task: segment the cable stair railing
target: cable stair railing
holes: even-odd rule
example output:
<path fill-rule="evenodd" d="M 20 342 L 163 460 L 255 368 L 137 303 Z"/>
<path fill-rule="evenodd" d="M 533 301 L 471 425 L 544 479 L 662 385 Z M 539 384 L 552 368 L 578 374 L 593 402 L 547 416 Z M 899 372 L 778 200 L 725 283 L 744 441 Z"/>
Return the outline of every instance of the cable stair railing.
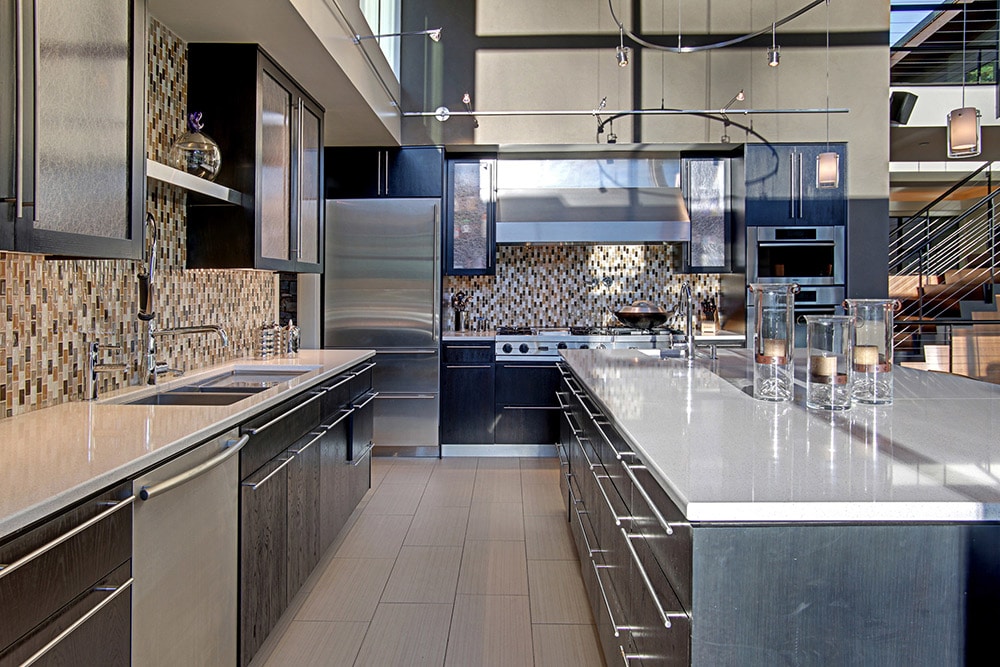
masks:
<path fill-rule="evenodd" d="M 1000 324 L 1000 313 L 996 312 L 995 287 L 1000 281 L 1000 229 L 995 216 L 1000 202 L 1000 189 L 994 189 L 990 170 L 993 163 L 986 163 L 894 229 L 890 243 L 890 295 L 901 300 L 902 306 L 897 314 L 894 335 L 898 361 L 922 364 L 930 347 L 941 357 L 946 347 L 947 371 L 955 368 L 955 342 L 961 342 L 963 356 L 972 347 L 996 350 L 996 358 L 974 363 L 979 372 L 988 367 L 991 379 L 1000 375 L 1000 327 L 973 326 L 973 322 L 985 325 Z M 961 200 L 962 188 L 982 188 L 977 178 L 985 180 L 987 194 L 959 215 L 945 215 L 946 200 Z M 981 335 L 992 339 L 983 347 L 978 339 Z M 959 367 L 968 370 L 964 359 L 960 359 Z"/>

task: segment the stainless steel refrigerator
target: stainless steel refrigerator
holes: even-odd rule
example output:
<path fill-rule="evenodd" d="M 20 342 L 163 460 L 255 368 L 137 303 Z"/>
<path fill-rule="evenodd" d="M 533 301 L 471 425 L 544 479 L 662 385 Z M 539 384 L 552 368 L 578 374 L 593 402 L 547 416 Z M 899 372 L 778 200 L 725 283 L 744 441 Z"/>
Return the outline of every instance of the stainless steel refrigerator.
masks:
<path fill-rule="evenodd" d="M 425 198 L 400 199 L 328 200 L 326 215 L 326 245 L 323 302 L 324 348 L 376 349 L 374 385 L 379 394 L 375 404 L 374 440 L 378 454 L 438 455 L 440 288 L 440 199 Z"/>

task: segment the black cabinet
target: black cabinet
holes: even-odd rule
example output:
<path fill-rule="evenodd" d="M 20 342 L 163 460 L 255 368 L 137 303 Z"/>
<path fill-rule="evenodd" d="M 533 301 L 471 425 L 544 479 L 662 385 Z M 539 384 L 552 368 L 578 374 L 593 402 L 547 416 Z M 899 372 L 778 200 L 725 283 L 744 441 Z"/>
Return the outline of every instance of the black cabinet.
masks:
<path fill-rule="evenodd" d="M 442 445 L 462 444 L 492 444 L 494 440 L 494 349 L 491 341 L 470 341 L 458 343 L 445 343 L 442 347 L 440 430 L 440 441 Z"/>
<path fill-rule="evenodd" d="M 146 36 L 145 3 L 137 0 L 96 0 L 84 3 L 53 3 L 38 0 L 4 4 L 0 21 L 0 125 L 0 250 L 104 258 L 141 258 L 145 201 L 144 132 Z"/>
<path fill-rule="evenodd" d="M 491 275 L 495 273 L 496 181 L 496 157 L 462 157 L 448 160 L 445 223 L 443 227 L 444 255 L 444 274 L 449 275 Z"/>
<path fill-rule="evenodd" d="M 325 199 L 375 198 L 380 197 L 441 197 L 443 193 L 443 151 L 440 147 L 426 146 L 396 148 L 362 147 L 328 147 L 324 150 L 325 190 Z"/>
<path fill-rule="evenodd" d="M 44 651 L 43 664 L 80 664 L 129 665 L 131 642 L 131 581 L 132 521 L 130 484 L 124 484 L 100 494 L 0 544 L 0 563 L 4 564 L 4 575 L 0 580 L 0 605 L 5 619 L 0 625 L 0 665 L 19 665 L 37 652 Z M 60 632 L 78 623 L 77 630 L 60 638 Z M 95 519 L 89 526 L 78 532 L 72 532 Z M 44 545 L 53 545 L 47 550 L 40 550 Z"/>
<path fill-rule="evenodd" d="M 188 205 L 187 264 L 189 268 L 253 268 L 299 272 L 321 272 L 324 213 L 322 154 L 324 109 L 294 82 L 262 49 L 253 44 L 189 44 L 188 109 L 203 112 L 207 132 L 220 146 L 223 161 L 216 182 L 243 193 L 242 207 L 220 207 L 192 201 Z"/>
<path fill-rule="evenodd" d="M 747 144 L 745 154 L 746 224 L 750 226 L 833 225 L 845 225 L 847 215 L 846 180 L 846 145 L 841 143 L 822 144 Z M 817 160 L 820 153 L 833 152 L 839 156 L 839 180 L 836 187 L 820 188 L 817 184 Z"/>
<path fill-rule="evenodd" d="M 560 406 L 556 396 L 560 380 L 560 375 L 556 363 L 497 362 L 495 374 L 495 423 L 494 442 L 498 444 L 555 444 L 560 436 Z"/>

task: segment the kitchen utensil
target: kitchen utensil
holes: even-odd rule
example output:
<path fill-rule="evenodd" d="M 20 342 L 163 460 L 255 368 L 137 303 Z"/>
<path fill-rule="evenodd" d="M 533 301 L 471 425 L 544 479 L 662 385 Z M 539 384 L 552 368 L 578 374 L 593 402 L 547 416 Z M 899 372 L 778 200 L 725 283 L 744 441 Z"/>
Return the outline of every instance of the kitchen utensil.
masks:
<path fill-rule="evenodd" d="M 154 215 L 147 213 L 146 220 L 147 233 L 152 240 L 149 254 L 148 265 L 140 269 L 138 276 L 138 299 L 137 316 L 139 320 L 149 321 L 155 318 L 154 306 L 153 302 L 154 292 L 153 282 L 157 250 L 157 234 Z"/>
<path fill-rule="evenodd" d="M 666 310 L 650 301 L 638 300 L 612 313 L 624 325 L 644 329 L 651 329 L 666 322 L 668 314 Z"/>

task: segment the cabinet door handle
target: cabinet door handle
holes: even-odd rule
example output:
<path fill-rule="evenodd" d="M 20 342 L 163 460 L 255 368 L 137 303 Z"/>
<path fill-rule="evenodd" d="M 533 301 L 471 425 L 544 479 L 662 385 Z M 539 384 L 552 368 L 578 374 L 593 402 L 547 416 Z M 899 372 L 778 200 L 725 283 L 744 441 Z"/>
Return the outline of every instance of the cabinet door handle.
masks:
<path fill-rule="evenodd" d="M 587 550 L 587 557 L 592 559 L 594 551 L 589 542 L 586 530 L 583 524 L 582 512 L 578 509 L 573 508 L 577 518 L 584 543 Z M 578 500 L 573 496 L 574 505 L 582 504 L 583 501 Z"/>
<path fill-rule="evenodd" d="M 256 435 L 268 429 L 292 414 L 306 407 L 306 406 L 323 397 L 326 392 L 322 391 L 288 411 L 259 427 L 246 429 L 245 433 L 252 435 Z"/>
<path fill-rule="evenodd" d="M 445 368 L 450 370 L 453 369 L 489 369 L 493 367 L 492 365 L 446 365 Z"/>
<path fill-rule="evenodd" d="M 114 502 L 112 506 L 70 530 L 6 566 L 0 565 L 0 580 L 44 554 L 113 514 L 131 505 L 136 500 L 134 495 L 120 501 Z"/>
<path fill-rule="evenodd" d="M 510 369 L 541 369 L 550 370 L 554 368 L 554 365 L 529 364 L 503 364 L 501 368 Z"/>
<path fill-rule="evenodd" d="M 623 520 L 630 521 L 634 518 L 630 516 L 618 516 L 614 507 L 611 502 L 609 497 L 604 488 L 601 479 L 611 479 L 606 475 L 599 475 L 594 471 L 592 470 L 596 485 L 604 499 L 614 521 L 615 527 L 620 527 Z"/>
<path fill-rule="evenodd" d="M 303 138 L 304 136 L 304 105 L 303 101 L 300 97 L 298 100 L 297 119 L 297 136 L 296 140 L 297 150 L 296 162 L 297 160 L 296 192 L 298 201 L 296 203 L 296 223 L 297 227 L 296 232 L 295 251 L 297 260 L 301 260 L 302 256 L 302 209 L 301 202 L 303 190 L 304 158 Z"/>
<path fill-rule="evenodd" d="M 640 465 L 632 466 L 623 461 L 622 465 L 627 475 L 644 500 L 667 535 L 674 535 L 673 525 L 681 526 L 688 525 L 684 523 L 671 523 L 666 520 L 635 475 L 633 470 L 638 469 L 645 469 L 645 466 Z"/>
<path fill-rule="evenodd" d="M 376 194 L 380 196 L 382 193 L 382 167 L 383 151 L 380 150 L 376 152 L 377 161 L 376 176 Z"/>
<path fill-rule="evenodd" d="M 20 665 L 20 667 L 29 667 L 45 656 L 50 651 L 94 616 L 132 586 L 134 579 L 130 578 L 116 588 L 112 589 L 94 589 L 104 591 L 112 591 L 110 595 L 105 598 L 64 630 Z"/>
<path fill-rule="evenodd" d="M 594 472 L 595 465 L 590 459 L 585 447 L 583 444 L 583 438 L 576 436 L 577 441 L 581 451 L 589 469 Z"/>
<path fill-rule="evenodd" d="M 450 345 L 450 344 L 446 346 L 446 349 L 469 349 L 490 350 L 494 348 L 492 346 L 484 345 Z"/>
<path fill-rule="evenodd" d="M 356 377 L 375 367 L 377 364 L 374 362 L 369 362 L 363 367 L 359 370 L 351 374 L 350 378 Z"/>
<path fill-rule="evenodd" d="M 569 413 L 563 412 L 564 416 L 568 423 L 571 431 L 573 435 L 580 435 L 583 431 L 577 427 L 573 422 Z"/>
<path fill-rule="evenodd" d="M 621 461 L 624 456 L 635 457 L 636 455 L 632 450 L 618 450 L 612 442 L 602 427 L 606 426 L 610 427 L 610 423 L 606 422 L 601 422 L 595 419 L 594 424 L 603 439 L 615 454 L 616 460 Z"/>
<path fill-rule="evenodd" d="M 356 377 L 356 374 L 349 374 L 342 377 L 337 383 L 324 388 L 324 392 L 328 392 L 333 390 L 345 384 L 355 377 Z"/>
<path fill-rule="evenodd" d="M 798 169 L 799 191 L 799 214 L 798 216 L 800 219 L 804 217 L 804 195 L 803 172 L 803 154 L 798 152 Z"/>
<path fill-rule="evenodd" d="M 372 391 L 367 394 L 367 399 L 361 403 L 352 405 L 353 409 L 359 411 L 365 407 L 379 396 L 381 392 Z"/>
<path fill-rule="evenodd" d="M 15 90 L 15 190 L 14 194 L 15 220 L 19 220 L 23 216 L 24 196 L 24 87 L 24 51 L 23 8 L 24 0 L 15 0 L 15 50 L 16 66 L 15 77 L 16 81 Z"/>
<path fill-rule="evenodd" d="M 188 470 L 173 477 L 158 483 L 141 487 L 138 495 L 141 500 L 146 501 L 153 497 L 183 484 L 199 476 L 220 465 L 238 452 L 249 441 L 250 435 L 245 434 L 237 440 L 229 440 L 222 451 L 208 460 Z"/>
<path fill-rule="evenodd" d="M 795 153 L 793 152 L 789 155 L 790 161 L 789 181 L 790 185 L 789 201 L 790 209 L 790 218 L 796 218 L 795 203 Z"/>
<path fill-rule="evenodd" d="M 309 442 L 300 448 L 296 450 L 290 450 L 293 458 L 298 455 L 303 453 L 311 447 L 322 438 L 326 431 L 319 432 L 312 432 L 309 434 L 314 436 Z"/>
<path fill-rule="evenodd" d="M 592 558 L 591 563 L 595 571 L 597 583 L 607 611 L 610 619 L 614 637 L 619 638 L 621 628 L 615 620 L 610 601 L 605 589 L 600 575 L 601 569 L 607 569 L 607 565 L 599 566 Z"/>
<path fill-rule="evenodd" d="M 623 527 L 619 530 L 625 539 L 625 543 L 638 570 L 641 578 L 648 591 L 663 622 L 665 628 L 672 628 L 671 618 L 679 618 L 688 616 L 684 613 L 672 612 L 665 611 L 649 577 L 631 541 L 635 536 L 630 535 Z"/>
<path fill-rule="evenodd" d="M 282 460 L 282 463 L 256 483 L 244 482 L 242 486 L 247 487 L 251 490 L 255 490 L 269 480 L 290 463 L 294 459 L 294 455 Z"/>
<path fill-rule="evenodd" d="M 366 457 L 367 457 L 371 454 L 374 447 L 374 443 L 369 443 L 359 456 L 358 455 L 357 460 L 352 463 L 353 466 L 356 466 L 362 463 Z"/>
<path fill-rule="evenodd" d="M 389 185 L 389 166 L 388 151 L 385 151 L 384 156 L 384 196 L 390 196 Z"/>
<path fill-rule="evenodd" d="M 562 409 L 558 406 L 503 406 L 503 410 L 541 410 L 545 411 L 560 410 Z"/>
<path fill-rule="evenodd" d="M 341 415 L 331 423 L 322 425 L 320 427 L 324 432 L 329 430 L 341 422 L 354 412 L 355 408 L 350 408 L 342 409 L 339 411 Z"/>

